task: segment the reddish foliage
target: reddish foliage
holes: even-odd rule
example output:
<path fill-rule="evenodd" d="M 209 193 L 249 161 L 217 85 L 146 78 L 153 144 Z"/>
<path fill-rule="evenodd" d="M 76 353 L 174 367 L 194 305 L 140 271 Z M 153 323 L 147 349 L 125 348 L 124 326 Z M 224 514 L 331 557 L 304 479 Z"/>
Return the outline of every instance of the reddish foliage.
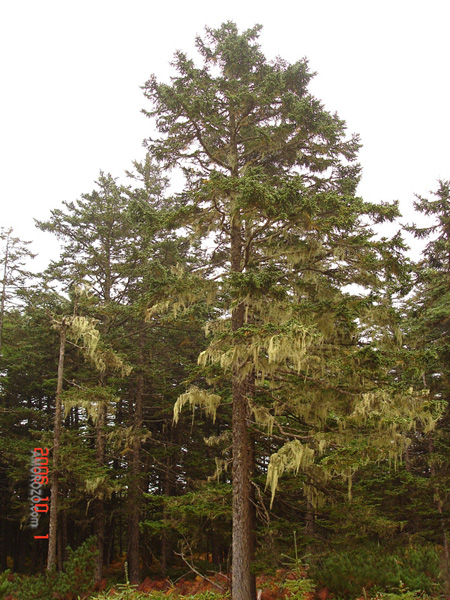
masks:
<path fill-rule="evenodd" d="M 103 579 L 95 583 L 94 590 L 96 591 L 100 591 L 100 592 L 106 589 L 107 585 L 107 581 L 104 577 Z"/>
<path fill-rule="evenodd" d="M 319 600 L 328 600 L 329 596 L 330 598 L 330 593 L 328 589 L 325 587 L 324 586 L 317 594 L 317 598 L 318 596 Z"/>
<path fill-rule="evenodd" d="M 175 591 L 177 597 L 193 595 L 210 590 L 217 592 L 220 590 L 211 583 L 214 582 L 220 586 L 224 590 L 229 589 L 230 581 L 224 573 L 208 574 L 209 581 L 198 575 L 193 579 L 181 578 L 174 584 L 165 579 L 152 579 L 148 575 L 138 587 L 138 591 L 145 593 L 157 592 L 164 592 L 170 598 Z M 298 578 L 299 574 L 285 569 L 278 569 L 274 575 L 260 575 L 256 577 L 257 589 L 261 591 L 261 600 L 288 600 L 291 594 L 283 589 L 285 580 L 294 580 Z M 322 588 L 317 594 L 311 593 L 307 595 L 307 600 L 331 600 L 332 596 L 327 588 Z M 101 589 L 106 588 L 106 580 L 100 581 Z M 117 593 L 115 589 L 111 589 L 111 596 Z M 17 600 L 13 598 L 9 600 Z"/>
<path fill-rule="evenodd" d="M 142 583 L 138 586 L 138 591 L 145 592 L 146 592 L 152 589 L 151 584 L 152 586 L 152 580 L 148 577 L 146 577 Z"/>

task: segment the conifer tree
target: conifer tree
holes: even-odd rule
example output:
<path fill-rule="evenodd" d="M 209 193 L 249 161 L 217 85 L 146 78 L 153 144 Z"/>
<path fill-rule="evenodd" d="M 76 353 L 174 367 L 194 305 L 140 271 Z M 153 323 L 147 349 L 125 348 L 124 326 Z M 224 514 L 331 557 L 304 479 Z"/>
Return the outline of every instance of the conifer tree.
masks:
<path fill-rule="evenodd" d="M 130 283 L 138 276 L 133 268 L 138 260 L 139 252 L 132 235 L 131 226 L 126 217 L 126 210 L 129 200 L 126 188 L 117 184 L 112 176 L 100 173 L 97 189 L 90 194 L 84 194 L 77 202 L 64 202 L 65 210 L 54 209 L 48 222 L 36 222 L 40 229 L 54 233 L 63 242 L 63 249 L 59 261 L 52 261 L 47 271 L 47 277 L 62 283 L 69 289 L 75 285 L 89 286 L 91 301 L 90 311 L 100 322 L 103 339 L 114 348 L 114 329 L 120 317 L 120 302 L 127 303 Z M 100 370 L 102 374 L 96 383 L 90 383 L 92 405 L 95 412 L 94 418 L 97 462 L 100 469 L 105 464 L 105 427 L 110 396 L 107 392 L 107 377 L 106 364 L 102 364 Z M 98 543 L 96 579 L 101 580 L 104 555 L 105 521 L 104 504 L 105 492 L 103 483 L 99 480 L 98 485 L 91 489 L 93 495 L 94 528 Z"/>
<path fill-rule="evenodd" d="M 103 467 L 108 452 L 115 452 L 115 463 L 128 462 L 128 475 L 115 475 L 127 491 L 126 511 L 128 519 L 127 536 L 129 578 L 134 583 L 140 583 L 140 526 L 144 481 L 142 465 L 142 445 L 150 432 L 166 446 L 171 429 L 173 397 L 173 385 L 170 381 L 176 371 L 180 381 L 192 341 L 185 339 L 190 331 L 199 329 L 194 321 L 172 334 L 171 327 L 146 323 L 144 317 L 149 297 L 164 286 L 178 262 L 186 262 L 184 241 L 171 232 L 160 233 L 164 210 L 161 196 L 166 183 L 148 157 L 143 163 L 134 163 L 135 171 L 128 174 L 139 183 L 136 188 L 121 186 L 110 176 L 101 175 L 96 189 L 75 202 L 65 203 L 63 210 L 53 210 L 50 221 L 38 223 L 40 228 L 55 233 L 63 243 L 61 259 L 50 264 L 47 276 L 69 287 L 74 282 L 84 282 L 89 287 L 89 298 L 85 300 L 85 313 L 98 319 L 102 337 L 115 350 L 120 352 L 134 368 L 128 381 L 115 380 L 121 407 L 116 411 L 114 432 L 109 435 L 115 449 L 105 447 L 105 428 L 108 400 L 108 373 L 103 374 L 99 385 L 105 387 L 105 394 L 93 382 L 97 376 L 87 371 L 83 373 L 82 389 L 66 393 L 66 407 L 78 406 L 87 409 L 95 428 L 98 468 Z M 99 542 L 97 580 L 101 575 L 105 516 L 103 498 L 106 487 L 99 481 L 98 489 L 92 488 L 95 529 Z M 149 404 L 153 393 L 165 407 L 163 414 Z M 155 427 L 151 424 L 154 412 L 158 414 Z"/>
<path fill-rule="evenodd" d="M 434 198 L 430 199 L 418 196 L 414 205 L 417 211 L 434 220 L 429 226 L 421 227 L 414 225 L 406 227 L 416 238 L 427 241 L 422 258 L 416 266 L 415 296 L 411 306 L 412 313 L 411 326 L 415 338 L 426 352 L 416 354 L 428 363 L 424 368 L 425 385 L 439 388 L 445 400 L 449 399 L 447 390 L 450 379 L 449 365 L 448 310 L 450 295 L 450 181 L 440 181 L 438 189 L 433 193 Z M 431 378 L 434 370 L 435 377 Z"/>
<path fill-rule="evenodd" d="M 0 303 L 0 358 L 2 354 L 2 343 L 4 319 L 8 301 L 11 301 L 13 295 L 16 302 L 20 293 L 24 291 L 26 281 L 32 274 L 25 269 L 25 263 L 27 259 L 34 258 L 36 255 L 32 253 L 28 247 L 31 242 L 25 242 L 12 235 L 13 229 L 0 228 L 0 240 L 2 244 L 0 259 L 1 276 Z"/>
<path fill-rule="evenodd" d="M 450 484 L 449 473 L 448 452 L 450 441 L 449 437 L 450 333 L 449 323 L 450 305 L 450 180 L 440 180 L 438 187 L 432 194 L 432 199 L 418 196 L 414 204 L 415 209 L 432 221 L 426 226 L 409 225 L 405 228 L 417 238 L 426 242 L 421 258 L 415 266 L 415 284 L 412 297 L 405 303 L 406 317 L 404 325 L 408 356 L 406 373 L 410 380 L 417 385 L 421 385 L 429 394 L 429 401 L 441 405 L 443 414 L 436 433 L 428 435 L 425 450 L 423 447 L 422 432 L 417 436 L 416 445 L 420 448 L 419 455 L 426 458 L 426 464 L 422 466 L 422 472 L 430 471 L 431 475 L 429 482 L 439 516 L 441 538 L 444 550 L 444 563 L 447 586 L 450 587 L 450 547 L 445 515 L 445 508 L 448 504 Z"/>
<path fill-rule="evenodd" d="M 175 419 L 185 403 L 201 405 L 213 416 L 225 394 L 214 367 L 231 379 L 233 461 L 232 465 L 233 495 L 232 587 L 234 600 L 252 600 L 256 593 L 251 568 L 254 549 L 254 521 L 251 478 L 254 467 L 254 448 L 248 425 L 256 422 L 270 432 L 274 426 L 297 433 L 272 456 L 268 477 L 274 490 L 283 470 L 312 467 L 315 447 L 322 452 L 330 445 L 329 425 L 364 423 L 373 411 L 383 420 L 383 407 L 389 406 L 389 393 L 378 389 L 388 381 L 375 375 L 374 316 L 380 309 L 383 286 L 401 274 L 401 238 L 377 240 L 369 224 L 393 220 L 399 213 L 395 204 L 368 204 L 356 195 L 360 172 L 356 159 L 359 143 L 357 136 L 346 138 L 346 124 L 307 91 L 312 75 L 305 59 L 290 65 L 280 58 L 268 62 L 258 46 L 259 25 L 240 34 L 235 24 L 228 21 L 217 30 L 206 28 L 206 37 L 195 39 L 203 63 L 199 65 L 179 50 L 173 62 L 176 72 L 169 85 L 150 78 L 143 89 L 153 108 L 144 112 L 155 121 L 160 137 L 146 141 L 150 150 L 165 168 L 182 167 L 186 185 L 176 201 L 183 204 L 174 225 L 187 228 L 193 239 L 208 239 L 209 264 L 195 274 L 184 275 L 149 312 L 149 318 L 168 308 L 178 311 L 200 299 L 220 302 L 222 317 L 210 325 L 210 345 L 199 357 L 212 391 L 192 387 L 179 397 L 175 407 Z M 344 474 L 351 483 L 352 461 L 336 455 L 330 458 L 330 469 Z M 343 288 L 353 283 L 372 290 L 372 295 L 356 295 Z M 357 323 L 365 323 L 370 342 L 363 344 Z M 402 436 L 391 427 L 399 453 Z M 341 442 L 350 436 L 341 430 Z M 279 414 L 288 415 L 280 422 Z"/>

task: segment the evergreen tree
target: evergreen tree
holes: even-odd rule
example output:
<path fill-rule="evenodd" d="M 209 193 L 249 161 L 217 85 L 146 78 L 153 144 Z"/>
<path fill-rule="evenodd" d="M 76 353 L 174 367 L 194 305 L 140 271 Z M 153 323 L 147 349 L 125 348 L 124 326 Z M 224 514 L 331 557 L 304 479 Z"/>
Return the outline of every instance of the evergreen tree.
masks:
<path fill-rule="evenodd" d="M 260 26 L 239 34 L 235 23 L 229 22 L 195 41 L 203 63 L 199 66 L 182 52 L 176 52 L 173 64 L 177 72 L 168 85 L 151 78 L 143 89 L 154 107 L 145 114 L 154 119 L 161 137 L 147 140 L 149 149 L 165 168 L 182 167 L 186 185 L 178 200 L 184 204 L 175 225 L 186 227 L 194 239 L 208 239 L 210 263 L 197 273 L 183 278 L 167 292 L 170 297 L 151 308 L 150 317 L 169 307 L 179 310 L 200 298 L 221 301 L 222 317 L 211 325 L 210 346 L 198 357 L 210 384 L 215 383 L 213 393 L 193 387 L 180 396 L 175 407 L 175 418 L 185 403 L 203 405 L 209 414 L 214 415 L 227 389 L 212 372 L 218 368 L 231 378 L 233 463 L 233 539 L 232 543 L 233 599 L 249 600 L 255 596 L 251 565 L 253 557 L 255 520 L 251 478 L 254 471 L 253 435 L 248 428 L 252 421 L 268 428 L 282 426 L 278 415 L 285 414 L 283 433 L 296 431 L 271 459 L 268 476 L 274 490 L 283 470 L 312 466 L 315 446 L 322 452 L 330 445 L 329 424 L 362 424 L 374 410 L 387 423 L 393 419 L 380 408 L 389 406 L 389 393 L 379 385 L 388 383 L 376 371 L 374 342 L 363 343 L 357 321 L 364 322 L 368 335 L 374 335 L 374 317 L 386 284 L 401 273 L 402 240 L 377 240 L 368 224 L 388 222 L 398 215 L 396 205 L 366 203 L 356 195 L 360 169 L 355 157 L 360 144 L 356 136 L 346 139 L 345 122 L 329 112 L 306 89 L 312 76 L 305 59 L 291 65 L 281 59 L 269 62 L 260 51 L 257 41 Z M 329 459 L 329 471 L 340 472 L 350 480 L 355 465 L 350 454 L 336 452 Z M 344 287 L 356 283 L 372 290 L 372 296 L 353 294 Z M 402 452 L 402 436 L 391 428 L 397 454 Z M 351 437 L 341 431 L 340 442 Z"/>
<path fill-rule="evenodd" d="M 133 262 L 139 253 L 135 247 L 130 225 L 125 216 L 129 197 L 125 188 L 118 185 L 112 176 L 100 173 L 98 188 L 90 194 L 84 194 L 79 201 L 64 203 L 65 210 L 53 210 L 49 221 L 36 223 L 41 230 L 54 232 L 62 242 L 63 248 L 59 261 L 52 261 L 48 269 L 48 277 L 65 284 L 66 289 L 79 285 L 89 286 L 91 299 L 89 310 L 100 322 L 104 341 L 114 349 L 114 329 L 120 319 L 120 303 L 127 301 L 128 287 L 137 274 L 132 268 Z M 90 393 L 81 394 L 90 398 L 89 402 L 84 404 L 95 426 L 96 460 L 100 469 L 105 465 L 105 439 L 108 405 L 111 399 L 106 390 L 108 385 L 106 365 L 102 363 L 98 380 L 91 380 L 87 383 Z M 105 499 L 104 478 L 99 477 L 96 486 L 89 488 L 93 495 L 94 529 L 98 542 L 96 579 L 101 580 L 104 557 L 105 519 L 104 503 Z"/>
<path fill-rule="evenodd" d="M 415 266 L 415 284 L 412 297 L 405 303 L 406 315 L 404 326 L 408 350 L 407 375 L 412 382 L 423 387 L 429 394 L 429 402 L 439 404 L 442 408 L 443 415 L 436 432 L 432 434 L 420 431 L 415 436 L 413 449 L 415 462 L 419 462 L 420 467 L 417 471 L 422 475 L 426 473 L 431 493 L 434 497 L 434 510 L 430 506 L 430 522 L 436 522 L 432 512 L 438 510 L 440 536 L 444 550 L 446 582 L 450 587 L 450 550 L 448 536 L 448 520 L 445 516 L 450 490 L 448 455 L 450 443 L 449 431 L 450 423 L 449 402 L 450 366 L 450 330 L 449 326 L 450 302 L 450 181 L 441 180 L 431 199 L 418 196 L 414 204 L 415 209 L 433 221 L 427 226 L 410 225 L 405 228 L 419 239 L 427 242 L 422 254 L 422 258 Z"/>
<path fill-rule="evenodd" d="M 25 289 L 25 282 L 32 274 L 24 268 L 27 260 L 36 256 L 30 251 L 28 247 L 31 242 L 26 242 L 22 241 L 18 238 L 12 236 L 13 231 L 12 228 L 0 228 L 0 240 L 2 244 L 0 259 L 1 270 L 0 311 L 0 358 L 2 354 L 2 349 L 3 327 L 6 309 L 8 304 L 12 299 L 17 300 L 20 295 Z"/>
<path fill-rule="evenodd" d="M 125 517 L 128 522 L 127 537 L 129 576 L 134 584 L 140 580 L 140 525 L 145 475 L 143 471 L 142 447 L 150 432 L 159 449 L 154 455 L 159 455 L 162 447 L 171 446 L 172 414 L 175 386 L 186 376 L 185 372 L 199 329 L 197 316 L 181 326 L 175 322 L 171 324 L 145 323 L 146 307 L 150 297 L 166 285 L 178 263 L 187 263 L 184 240 L 166 231 L 161 234 L 164 211 L 161 195 L 166 183 L 148 157 L 144 163 L 134 163 L 135 171 L 130 175 L 140 183 L 136 188 L 121 186 L 110 176 L 100 175 L 98 189 L 74 203 L 65 203 L 65 210 L 53 210 L 50 221 L 38 223 L 40 228 L 55 233 L 63 243 L 61 259 L 50 264 L 47 276 L 68 286 L 78 281 L 88 285 L 89 293 L 84 299 L 84 312 L 98 320 L 103 341 L 122 355 L 133 368 L 128 382 L 105 371 L 96 385 L 96 375 L 88 370 L 82 371 L 71 393 L 66 392 L 66 406 L 86 409 L 95 429 L 98 470 L 109 461 L 129 467 L 126 477 L 117 474 L 120 469 L 114 469 L 110 474 L 126 491 Z M 92 477 L 89 490 L 93 495 L 94 527 L 98 540 L 98 558 L 97 579 L 101 579 L 101 567 L 106 549 L 105 523 L 107 518 L 105 500 L 112 483 L 99 476 L 97 488 Z M 109 434 L 110 445 L 106 446 L 108 411 L 111 395 L 106 392 L 111 387 L 117 401 L 113 427 Z M 165 478 L 171 470 L 173 448 L 160 458 L 165 467 Z M 165 563 L 169 554 L 167 549 L 163 554 Z M 185 339 L 192 332 L 195 340 Z M 149 441 L 144 444 L 149 453 Z"/>

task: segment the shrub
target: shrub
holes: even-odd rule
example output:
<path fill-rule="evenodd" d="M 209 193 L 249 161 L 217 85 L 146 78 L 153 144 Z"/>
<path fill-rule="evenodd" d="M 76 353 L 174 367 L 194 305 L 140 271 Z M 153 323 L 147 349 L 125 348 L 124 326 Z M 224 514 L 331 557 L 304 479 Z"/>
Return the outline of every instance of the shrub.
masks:
<path fill-rule="evenodd" d="M 0 587 L 1 592 L 0 598 L 4 598 L 8 593 L 21 600 L 76 600 L 80 595 L 84 595 L 92 588 L 94 583 L 95 557 L 97 552 L 94 548 L 95 538 L 89 538 L 76 550 L 68 549 L 68 560 L 64 563 L 62 572 L 45 573 L 34 576 L 15 576 L 14 580 L 10 582 L 4 581 Z"/>
<path fill-rule="evenodd" d="M 314 591 L 315 587 L 315 583 L 310 579 L 306 577 L 304 573 L 297 570 L 297 572 L 294 572 L 295 578 L 291 579 L 287 579 L 284 585 L 284 590 L 288 592 L 287 598 L 291 600 L 307 600 L 313 596 Z"/>
<path fill-rule="evenodd" d="M 331 553 L 312 566 L 311 573 L 315 580 L 337 595 L 346 597 L 359 595 L 363 589 L 390 592 L 398 591 L 402 586 L 411 591 L 434 592 L 439 586 L 439 555 L 433 547 L 426 546 L 419 548 L 411 548 L 400 550 L 392 554 L 387 554 L 380 549 L 370 549 L 364 548 L 347 552 L 337 552 Z"/>
<path fill-rule="evenodd" d="M 112 596 L 109 591 L 91 598 L 90 600 L 167 600 L 168 596 L 166 592 L 157 592 L 145 593 L 137 591 L 135 586 L 128 584 L 118 585 L 113 587 L 115 592 Z M 170 595 L 173 600 L 229 600 L 230 598 L 229 594 L 222 595 L 212 591 L 204 591 L 194 595 L 180 596 L 174 592 L 174 596 Z"/>

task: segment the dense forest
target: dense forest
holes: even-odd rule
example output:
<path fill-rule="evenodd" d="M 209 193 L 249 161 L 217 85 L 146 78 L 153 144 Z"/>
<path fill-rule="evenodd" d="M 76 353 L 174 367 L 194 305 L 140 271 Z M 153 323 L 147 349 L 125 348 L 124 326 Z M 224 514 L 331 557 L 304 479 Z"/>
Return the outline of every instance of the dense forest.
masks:
<path fill-rule="evenodd" d="M 208 586 L 204 599 L 232 594 L 232 599 L 333 597 L 437 595 L 450 590 L 448 535 L 450 475 L 449 433 L 450 181 L 438 181 L 428 197 L 415 197 L 418 224 L 404 225 L 396 202 L 369 203 L 358 195 L 360 140 L 347 134 L 345 122 L 307 91 L 312 75 L 306 62 L 267 61 L 258 44 L 259 26 L 241 33 L 232 21 L 196 39 L 197 60 L 177 51 L 170 84 L 150 78 L 143 87 L 151 136 L 145 139 L 145 159 L 134 162 L 125 183 L 102 171 L 90 192 L 66 202 L 36 226 L 59 239 L 62 254 L 42 273 L 31 273 L 31 247 L 9 228 L 1 229 L 0 403 L 0 597 L 31 599 L 91 597 L 113 584 L 119 597 L 159 597 L 131 591 L 145 580 L 148 589 L 175 590 L 177 581 Z M 411 260 L 404 234 L 412 234 L 423 251 L 419 260 Z"/>

